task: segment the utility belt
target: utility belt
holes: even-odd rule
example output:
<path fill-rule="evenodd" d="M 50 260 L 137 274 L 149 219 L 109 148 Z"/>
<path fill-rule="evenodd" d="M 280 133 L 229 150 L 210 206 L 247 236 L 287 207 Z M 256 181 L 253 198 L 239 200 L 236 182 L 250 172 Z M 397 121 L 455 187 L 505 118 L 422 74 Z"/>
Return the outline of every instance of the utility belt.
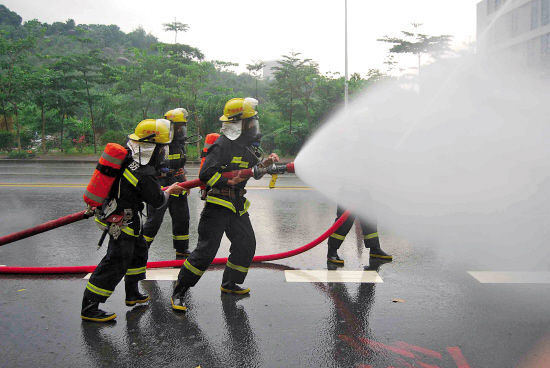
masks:
<path fill-rule="evenodd" d="M 115 198 L 108 200 L 106 200 L 101 208 L 96 210 L 95 221 L 98 226 L 104 233 L 98 245 L 100 246 L 103 241 L 104 237 L 107 233 L 117 240 L 121 233 L 123 232 L 131 236 L 135 236 L 140 235 L 134 233 L 133 229 L 128 226 L 128 225 L 132 224 L 133 219 L 136 212 L 135 209 L 131 208 L 118 209 L 119 205 L 117 200 Z M 142 211 L 138 206 L 137 211 Z"/>
<path fill-rule="evenodd" d="M 119 239 L 118 238 L 122 232 L 123 232 L 131 236 L 135 236 L 133 229 L 128 227 L 132 222 L 133 217 L 134 213 L 133 209 L 124 209 L 118 213 L 112 214 L 106 217 L 100 215 L 100 213 L 96 214 L 95 222 L 102 231 L 106 232 L 110 235 L 115 239 Z"/>
<path fill-rule="evenodd" d="M 223 196 L 228 197 L 231 199 L 235 199 L 239 197 L 242 197 L 248 192 L 244 189 L 238 189 L 232 188 L 226 187 L 228 188 L 221 188 L 223 189 L 215 188 L 211 188 L 208 192 L 208 194 L 215 195 L 219 195 Z"/>

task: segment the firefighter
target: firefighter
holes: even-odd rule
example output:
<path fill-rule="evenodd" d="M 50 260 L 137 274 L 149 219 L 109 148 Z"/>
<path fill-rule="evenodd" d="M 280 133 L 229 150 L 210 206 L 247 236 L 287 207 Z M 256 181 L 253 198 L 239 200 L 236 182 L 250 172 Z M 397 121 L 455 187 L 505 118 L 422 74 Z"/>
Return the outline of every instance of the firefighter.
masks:
<path fill-rule="evenodd" d="M 353 225 L 356 216 L 350 215 L 344 223 L 329 237 L 328 242 L 327 262 L 338 265 L 343 265 L 345 261 L 338 256 L 337 251 Z M 393 257 L 382 250 L 380 244 L 376 224 L 367 223 L 360 219 L 360 223 L 365 247 L 370 249 L 370 257 L 391 261 Z M 338 205 L 336 220 L 345 212 L 345 210 Z"/>
<path fill-rule="evenodd" d="M 222 277 L 221 292 L 229 294 L 247 294 L 251 289 L 239 287 L 245 279 L 256 248 L 255 236 L 248 214 L 250 203 L 245 197 L 247 178 L 237 177 L 229 179 L 223 177 L 222 173 L 230 171 L 251 168 L 257 165 L 270 165 L 280 159 L 273 153 L 262 161 L 259 146 L 261 136 L 256 108 L 258 101 L 252 98 L 233 98 L 225 104 L 224 115 L 219 118 L 222 123 L 221 135 L 209 149 L 199 175 L 200 180 L 206 183 L 206 202 L 199 221 L 197 246 L 182 265 L 171 299 L 172 308 L 176 311 L 186 311 L 184 296 L 188 289 L 196 284 L 209 266 L 217 253 L 224 232 L 231 243 L 230 254 Z"/>
<path fill-rule="evenodd" d="M 148 254 L 148 248 L 144 239 L 140 233 L 140 212 L 143 208 L 142 201 L 156 208 L 164 206 L 170 195 L 179 194 L 184 190 L 175 183 L 163 192 L 157 179 L 158 172 L 164 164 L 167 153 L 167 145 L 172 141 L 173 131 L 170 121 L 163 119 L 147 119 L 138 124 L 133 134 L 129 135 L 127 145 L 128 153 L 121 170 L 111 189 L 109 197 L 102 208 L 96 214 L 96 221 L 101 228 L 108 229 L 109 241 L 106 255 L 100 262 L 87 283 L 84 293 L 81 314 L 82 320 L 104 322 L 116 319 L 116 314 L 99 309 L 99 304 L 106 301 L 122 278 L 125 277 L 126 305 L 131 306 L 146 302 L 150 297 L 139 292 L 138 281 L 144 279 Z"/>
<path fill-rule="evenodd" d="M 156 209 L 151 205 L 147 205 L 147 219 L 143 227 L 143 235 L 149 246 L 153 241 L 162 223 L 167 208 L 172 219 L 172 231 L 173 245 L 176 254 L 176 258 L 186 258 L 189 254 L 189 221 L 188 192 L 185 191 L 181 194 L 172 194 L 169 199 L 166 205 L 160 208 Z M 166 112 L 164 118 L 172 122 L 174 126 L 174 138 L 169 145 L 169 152 L 168 159 L 169 167 L 161 173 L 159 179 L 161 186 L 168 186 L 176 182 L 186 181 L 184 166 L 186 162 L 186 149 L 185 144 L 187 137 L 187 123 L 188 113 L 186 109 L 182 108 L 178 108 Z"/>

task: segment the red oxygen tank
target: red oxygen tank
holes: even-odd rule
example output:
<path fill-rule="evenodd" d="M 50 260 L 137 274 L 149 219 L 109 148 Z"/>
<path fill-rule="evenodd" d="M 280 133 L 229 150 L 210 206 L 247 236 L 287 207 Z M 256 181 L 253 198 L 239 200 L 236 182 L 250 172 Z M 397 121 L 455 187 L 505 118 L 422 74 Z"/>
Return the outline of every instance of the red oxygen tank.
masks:
<path fill-rule="evenodd" d="M 84 201 L 89 205 L 93 207 L 98 207 L 102 205 L 104 201 L 108 196 L 114 181 L 120 174 L 122 164 L 127 155 L 128 151 L 120 145 L 115 143 L 108 143 L 99 160 L 99 162 L 94 172 L 83 196 Z"/>
<path fill-rule="evenodd" d="M 201 160 L 199 172 L 200 174 L 200 170 L 201 170 L 205 160 L 208 150 L 215 142 L 220 136 L 220 134 L 216 133 L 211 133 L 207 135 L 205 139 L 205 143 L 203 149 L 201 153 Z M 202 190 L 206 189 L 206 186 L 202 185 L 200 187 L 201 191 Z"/>

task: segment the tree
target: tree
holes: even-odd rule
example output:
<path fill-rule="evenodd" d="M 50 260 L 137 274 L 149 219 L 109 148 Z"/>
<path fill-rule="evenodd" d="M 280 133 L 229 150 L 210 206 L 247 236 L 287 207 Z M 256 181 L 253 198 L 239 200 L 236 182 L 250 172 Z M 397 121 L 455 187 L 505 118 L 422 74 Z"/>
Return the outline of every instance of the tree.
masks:
<path fill-rule="evenodd" d="M 202 127 L 202 117 L 199 112 L 199 98 L 201 93 L 207 84 L 209 75 L 215 71 L 214 64 L 207 62 L 202 62 L 200 63 L 195 63 L 185 66 L 185 75 L 178 82 L 182 91 L 185 91 L 182 100 L 183 105 L 189 107 L 190 118 L 196 125 L 196 133 L 205 136 L 205 133 Z M 197 141 L 197 152 L 200 152 L 200 143 Z"/>
<path fill-rule="evenodd" d="M 100 98 L 99 94 L 94 92 L 92 88 L 96 86 L 96 85 L 105 84 L 109 75 L 108 68 L 105 58 L 102 57 L 99 50 L 95 49 L 96 50 L 91 50 L 86 54 L 75 54 L 70 57 L 73 67 L 86 93 L 86 101 L 88 106 L 91 123 L 93 143 L 94 147 L 94 153 L 97 153 L 96 135 L 97 131 L 96 122 L 94 121 L 93 106 L 95 101 Z"/>
<path fill-rule="evenodd" d="M 21 129 L 19 119 L 19 104 L 24 101 L 28 90 L 30 65 L 26 60 L 29 54 L 36 45 L 36 29 L 40 24 L 35 21 L 30 21 L 25 24 L 20 33 L 11 37 L 4 31 L 0 32 L 0 97 L 4 114 L 6 117 L 6 104 L 10 105 L 15 118 L 17 147 L 21 152 Z"/>
<path fill-rule="evenodd" d="M 211 62 L 215 68 L 219 73 L 227 72 L 231 72 L 231 68 L 239 66 L 239 64 L 238 63 L 222 61 L 218 60 L 211 61 Z"/>
<path fill-rule="evenodd" d="M 264 68 L 265 64 L 264 62 L 260 61 L 256 61 L 255 63 L 251 64 L 247 64 L 246 67 L 249 73 L 255 80 L 255 98 L 258 99 L 258 80 L 260 76 L 260 71 Z"/>
<path fill-rule="evenodd" d="M 177 33 L 180 32 L 185 32 L 189 29 L 189 25 L 179 22 L 176 21 L 176 18 L 174 18 L 174 21 L 170 23 L 165 23 L 163 24 L 165 32 L 166 31 L 171 31 L 175 32 L 175 40 L 174 42 L 176 45 L 177 41 Z"/>
<path fill-rule="evenodd" d="M 182 44 L 170 44 L 158 43 L 156 46 L 157 51 L 160 53 L 166 53 L 180 62 L 187 64 L 194 60 L 197 61 L 202 61 L 204 58 L 204 54 L 197 48 L 188 45 Z"/>
<path fill-rule="evenodd" d="M 450 35 L 431 36 L 414 32 L 402 31 L 405 38 L 392 37 L 386 36 L 376 40 L 392 44 L 393 45 L 388 52 L 398 54 L 407 53 L 416 55 L 418 59 L 418 73 L 420 73 L 421 63 L 421 58 L 422 54 L 428 54 L 434 57 L 438 57 L 450 49 L 450 41 L 454 38 Z M 416 29 L 422 25 L 418 23 L 412 23 L 413 27 Z"/>
<path fill-rule="evenodd" d="M 45 154 L 46 151 L 45 137 L 46 127 L 46 115 L 45 113 L 48 107 L 54 104 L 55 97 L 53 93 L 53 80 L 57 77 L 56 72 L 45 65 L 41 65 L 33 70 L 30 75 L 29 91 L 31 99 L 40 110 L 41 112 L 41 123 L 42 129 L 41 133 L 42 139 L 42 149 Z"/>
<path fill-rule="evenodd" d="M 144 29 L 140 26 L 133 31 L 127 34 L 128 39 L 131 47 L 145 49 L 150 47 L 158 42 L 157 38 L 151 34 L 147 34 Z"/>
<path fill-rule="evenodd" d="M 153 53 L 142 50 L 134 49 L 134 56 L 132 62 L 119 68 L 118 82 L 115 91 L 124 93 L 126 96 L 126 109 L 133 111 L 141 111 L 141 115 L 137 118 L 144 119 L 148 117 L 151 106 L 157 105 L 161 98 L 168 94 L 167 87 L 176 83 L 175 78 L 169 69 L 175 68 L 175 62 L 165 54 L 161 53 Z"/>
<path fill-rule="evenodd" d="M 63 144 L 65 120 L 70 116 L 75 115 L 81 104 L 85 101 L 85 97 L 82 91 L 82 85 L 79 83 L 74 63 L 70 56 L 60 58 L 52 65 L 52 69 L 56 72 L 52 81 L 52 92 L 53 96 L 52 107 L 57 110 L 60 121 L 60 148 L 63 152 Z"/>
<path fill-rule="evenodd" d="M 3 24 L 15 27 L 19 27 L 21 25 L 22 19 L 18 14 L 14 12 L 9 10 L 5 5 L 0 4 L 0 24 Z"/>
<path fill-rule="evenodd" d="M 282 60 L 278 61 L 278 66 L 274 67 L 274 81 L 270 89 L 269 94 L 273 101 L 280 109 L 284 118 L 289 122 L 289 134 L 292 134 L 292 129 L 293 119 L 301 104 L 304 109 L 306 121 L 309 117 L 309 108 L 314 87 L 315 79 L 318 75 L 318 66 L 310 59 L 302 59 L 299 57 L 300 53 L 293 52 L 289 55 L 284 55 Z"/>

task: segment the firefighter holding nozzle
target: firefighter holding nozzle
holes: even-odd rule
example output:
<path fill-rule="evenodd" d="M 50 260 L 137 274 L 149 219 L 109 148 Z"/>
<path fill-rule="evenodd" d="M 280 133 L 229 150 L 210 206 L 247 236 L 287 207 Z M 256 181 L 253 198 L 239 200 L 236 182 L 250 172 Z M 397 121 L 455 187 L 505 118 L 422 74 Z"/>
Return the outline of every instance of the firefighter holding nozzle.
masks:
<path fill-rule="evenodd" d="M 248 178 L 236 177 L 229 179 L 222 177 L 223 172 L 252 168 L 256 165 L 265 167 L 278 161 L 279 157 L 273 153 L 263 160 L 259 147 L 261 136 L 256 108 L 258 101 L 252 98 L 234 98 L 225 103 L 224 114 L 219 118 L 222 123 L 221 135 L 209 149 L 199 175 L 200 180 L 206 184 L 206 202 L 199 221 L 197 246 L 187 258 L 181 267 L 171 300 L 172 309 L 180 313 L 187 309 L 184 302 L 184 297 L 189 288 L 196 284 L 212 262 L 218 250 L 224 232 L 231 243 L 230 254 L 222 277 L 221 292 L 231 294 L 248 294 L 250 289 L 238 286 L 244 282 L 255 252 L 256 244 L 254 232 L 248 214 L 250 203 L 245 197 L 246 192 L 245 188 Z"/>
<path fill-rule="evenodd" d="M 154 238 L 158 232 L 163 220 L 167 208 L 172 219 L 172 230 L 173 246 L 177 257 L 187 257 L 189 254 L 189 221 L 188 192 L 185 191 L 181 194 L 172 194 L 165 206 L 157 209 L 148 203 L 147 208 L 147 219 L 143 227 L 143 235 L 149 246 L 153 242 Z M 164 168 L 160 174 L 159 181 L 161 185 L 166 187 L 176 182 L 182 182 L 186 181 L 184 166 L 186 162 L 186 154 L 187 126 L 188 113 L 186 109 L 182 108 L 177 108 L 166 112 L 164 118 L 172 122 L 174 129 L 174 138 L 168 146 L 169 150 L 168 157 L 168 167 Z"/>
<path fill-rule="evenodd" d="M 157 178 L 162 168 L 166 166 L 168 147 L 173 138 L 174 132 L 172 123 L 164 119 L 148 119 L 138 123 L 134 133 L 129 135 L 126 149 L 116 144 L 124 154 L 121 158 L 115 158 L 113 152 L 104 152 L 97 169 L 106 174 L 112 176 L 114 180 L 102 207 L 96 210 L 96 222 L 109 236 L 107 252 L 91 276 L 85 288 L 82 304 L 81 319 L 90 321 L 104 322 L 116 319 L 116 314 L 99 309 L 99 304 L 106 301 L 122 278 L 125 277 L 125 305 L 130 306 L 146 302 L 150 298 L 138 290 L 138 281 L 145 279 L 146 265 L 148 257 L 148 247 L 140 231 L 140 213 L 143 209 L 142 201 L 156 208 L 164 207 L 170 196 L 181 194 L 183 189 L 175 183 L 171 185 L 163 192 Z M 120 165 L 115 175 L 107 163 Z M 87 191 L 84 197 L 98 197 Z M 102 184 L 96 183 L 95 188 Z"/>

